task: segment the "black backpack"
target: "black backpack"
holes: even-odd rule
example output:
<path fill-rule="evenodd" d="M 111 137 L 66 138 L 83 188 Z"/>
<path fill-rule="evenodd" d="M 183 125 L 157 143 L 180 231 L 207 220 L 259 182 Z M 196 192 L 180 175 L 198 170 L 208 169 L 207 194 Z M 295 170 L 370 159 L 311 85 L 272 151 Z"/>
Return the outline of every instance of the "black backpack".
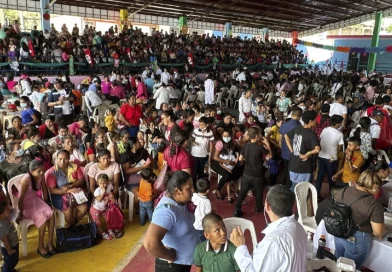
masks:
<path fill-rule="evenodd" d="M 336 237 L 346 239 L 352 236 L 359 228 L 363 223 L 359 225 L 355 225 L 352 218 L 352 213 L 351 206 L 356 202 L 361 199 L 370 196 L 368 195 L 363 195 L 353 201 L 348 205 L 344 204 L 345 203 L 338 202 L 334 199 L 333 204 L 328 208 L 323 217 L 325 224 L 326 229 L 328 233 Z M 342 196 L 343 201 L 345 191 L 348 187 L 343 189 Z"/>

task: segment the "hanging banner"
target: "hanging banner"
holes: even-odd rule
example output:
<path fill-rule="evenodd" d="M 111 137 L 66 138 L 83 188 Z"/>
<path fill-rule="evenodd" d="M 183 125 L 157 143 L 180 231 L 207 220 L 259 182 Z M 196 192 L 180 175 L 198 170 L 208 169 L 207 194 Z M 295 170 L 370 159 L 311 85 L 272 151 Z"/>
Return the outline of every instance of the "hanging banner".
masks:
<path fill-rule="evenodd" d="M 180 32 L 184 33 L 185 34 L 189 33 L 188 32 L 187 17 L 185 16 L 180 16 L 179 19 L 179 26 Z"/>
<path fill-rule="evenodd" d="M 83 50 L 85 54 L 85 57 L 87 61 L 90 65 L 92 67 L 94 66 L 94 62 L 92 58 L 91 53 L 89 48 L 84 48 Z"/>
<path fill-rule="evenodd" d="M 298 31 L 292 31 L 292 45 L 295 46 L 298 44 Z"/>
<path fill-rule="evenodd" d="M 232 36 L 232 23 L 230 22 L 226 23 L 225 22 L 224 32 L 224 36 L 225 34 L 226 38 L 228 38 Z"/>
<path fill-rule="evenodd" d="M 392 44 L 391 46 L 383 47 L 354 47 L 336 46 L 324 45 L 305 41 L 297 39 L 296 40 L 296 44 L 299 44 L 304 45 L 309 47 L 313 47 L 327 50 L 340 52 L 349 53 L 377 53 L 386 52 L 391 53 L 392 51 Z"/>

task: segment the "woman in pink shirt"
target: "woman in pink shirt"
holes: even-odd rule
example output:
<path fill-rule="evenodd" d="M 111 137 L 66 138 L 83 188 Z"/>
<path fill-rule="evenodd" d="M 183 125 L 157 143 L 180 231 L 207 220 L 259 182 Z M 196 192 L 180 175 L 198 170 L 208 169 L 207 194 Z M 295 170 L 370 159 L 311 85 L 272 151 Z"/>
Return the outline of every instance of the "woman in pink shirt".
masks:
<path fill-rule="evenodd" d="M 109 96 L 111 94 L 112 86 L 110 80 L 109 82 L 109 78 L 108 75 L 105 75 L 104 78 L 104 80 L 101 85 L 102 92 L 105 96 Z"/>
<path fill-rule="evenodd" d="M 120 99 L 125 99 L 124 89 L 123 88 L 121 82 L 120 82 L 116 80 L 113 84 L 113 88 L 110 93 L 111 96 L 115 96 L 119 98 Z"/>
<path fill-rule="evenodd" d="M 142 81 L 141 83 L 141 79 L 138 75 L 136 78 L 135 76 L 135 82 L 137 86 L 137 91 L 136 98 L 138 99 L 147 100 L 148 98 L 147 90 L 145 85 Z"/>
<path fill-rule="evenodd" d="M 181 170 L 188 173 L 192 176 L 193 158 L 185 148 L 188 146 L 189 133 L 184 130 L 178 130 L 175 134 L 174 139 L 171 140 L 172 144 L 165 149 L 164 154 L 164 165 L 165 161 L 172 172 Z"/>
<path fill-rule="evenodd" d="M 85 127 L 85 126 L 88 122 L 88 117 L 84 115 L 83 115 L 79 117 L 78 121 L 73 123 L 68 127 L 70 136 L 71 135 L 74 135 L 76 139 L 81 139 L 84 133 L 81 129 Z"/>

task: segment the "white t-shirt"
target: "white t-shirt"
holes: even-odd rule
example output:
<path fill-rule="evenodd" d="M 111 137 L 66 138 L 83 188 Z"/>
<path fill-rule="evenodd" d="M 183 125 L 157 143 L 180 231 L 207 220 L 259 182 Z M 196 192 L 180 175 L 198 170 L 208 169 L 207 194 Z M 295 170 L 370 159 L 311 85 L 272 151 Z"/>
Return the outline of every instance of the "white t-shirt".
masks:
<path fill-rule="evenodd" d="M 347 107 L 339 103 L 334 103 L 330 105 L 330 110 L 329 114 L 330 116 L 335 115 L 339 115 L 343 117 L 344 114 L 347 114 Z"/>
<path fill-rule="evenodd" d="M 69 100 L 64 100 L 62 106 L 61 105 L 62 109 L 62 114 L 65 115 L 70 115 L 72 113 L 71 110 L 71 105 Z M 71 95 L 69 93 L 68 95 L 64 89 L 61 90 L 60 90 L 57 92 L 61 95 L 59 96 L 65 96 L 63 97 L 67 98 Z"/>
<path fill-rule="evenodd" d="M 370 126 L 369 130 L 370 128 L 370 134 L 372 138 L 373 139 L 379 139 L 381 130 L 381 128 L 377 121 L 372 118 L 370 118 L 371 122 Z"/>
<path fill-rule="evenodd" d="M 197 193 L 193 193 L 192 200 L 193 203 L 197 206 L 194 214 L 195 216 L 195 221 L 193 225 L 196 230 L 203 230 L 202 223 L 203 218 L 212 211 L 211 203 L 207 196 L 203 196 Z"/>
<path fill-rule="evenodd" d="M 113 190 L 113 185 L 109 182 L 107 185 L 105 192 L 101 192 L 104 191 L 99 187 L 95 189 L 94 193 L 94 197 L 97 197 L 101 195 L 104 193 L 106 194 L 101 201 L 99 201 L 95 198 L 93 205 L 96 210 L 103 211 L 107 208 L 108 198 L 109 193 Z"/>
<path fill-rule="evenodd" d="M 204 133 L 199 129 L 194 129 L 192 136 L 194 139 L 195 145 L 192 146 L 191 153 L 192 156 L 202 158 L 207 157 L 207 156 L 209 152 L 209 143 L 214 140 L 214 136 L 212 131 L 209 131 L 205 130 Z"/>
<path fill-rule="evenodd" d="M 324 128 L 320 136 L 320 142 L 321 150 L 318 157 L 330 160 L 331 159 L 335 161 L 338 159 L 337 154 L 337 149 L 338 145 L 343 145 L 344 143 L 344 137 L 342 133 L 338 130 L 334 128 L 330 127 L 326 127 L 328 128 Z"/>

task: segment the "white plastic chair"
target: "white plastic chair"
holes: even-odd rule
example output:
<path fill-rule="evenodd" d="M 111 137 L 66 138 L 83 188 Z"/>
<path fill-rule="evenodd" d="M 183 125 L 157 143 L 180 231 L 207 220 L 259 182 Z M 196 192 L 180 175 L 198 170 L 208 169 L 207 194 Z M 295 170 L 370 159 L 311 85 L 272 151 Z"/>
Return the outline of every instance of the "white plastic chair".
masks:
<path fill-rule="evenodd" d="M 92 117 L 89 118 L 92 119 L 101 126 L 104 126 L 105 114 L 105 113 L 109 107 L 110 106 L 104 105 L 100 105 L 94 108 Z"/>
<path fill-rule="evenodd" d="M 228 96 L 227 98 L 223 98 L 221 99 L 225 104 L 226 108 L 228 108 L 232 103 L 233 96 L 233 92 L 230 90 L 229 89 Z"/>
<path fill-rule="evenodd" d="M 299 217 L 298 218 L 298 222 L 302 225 L 306 232 L 315 233 L 317 228 L 316 219 L 315 221 L 315 216 L 308 216 L 307 201 L 309 189 L 311 190 L 312 199 L 312 203 L 314 214 L 316 214 L 318 206 L 317 199 L 317 192 L 315 187 L 311 183 L 307 182 L 302 182 L 297 184 L 294 191 L 295 191 L 297 207 Z"/>
<path fill-rule="evenodd" d="M 264 98 L 265 102 L 269 103 L 272 99 L 273 97 L 273 93 L 269 92 L 271 93 L 267 93 Z"/>
<path fill-rule="evenodd" d="M 228 238 L 235 227 L 240 226 L 243 233 L 245 230 L 249 230 L 250 232 L 253 245 L 254 249 L 257 245 L 257 237 L 254 225 L 252 221 L 243 218 L 231 217 L 232 218 L 227 218 L 223 219 L 226 229 Z"/>
<path fill-rule="evenodd" d="M 219 104 L 221 108 L 222 106 L 222 97 L 223 93 L 221 92 L 220 92 L 216 94 L 215 97 L 215 104 L 217 105 Z"/>
<path fill-rule="evenodd" d="M 385 151 L 383 150 L 376 150 L 378 156 L 378 160 L 382 160 L 383 159 L 385 160 L 387 164 L 390 164 L 390 160 L 387 155 Z"/>
<path fill-rule="evenodd" d="M 18 228 L 21 235 L 22 249 L 22 256 L 27 256 L 27 231 L 29 226 L 34 224 L 32 220 L 26 219 L 20 220 L 20 224 Z M 15 187 L 19 192 L 21 178 L 26 174 L 21 174 L 9 180 L 7 187 L 11 202 L 13 208 L 18 209 L 18 197 L 13 194 L 12 191 L 12 187 L 15 186 Z"/>
<path fill-rule="evenodd" d="M 56 208 L 53 205 L 53 210 L 55 213 L 55 222 L 58 223 L 58 227 L 60 228 L 64 228 L 65 226 L 65 217 L 64 213 L 60 210 Z M 45 182 L 46 182 L 49 171 L 46 171 L 45 174 Z M 50 192 L 48 192 L 51 203 L 52 203 L 51 195 Z"/>
<path fill-rule="evenodd" d="M 87 164 L 86 164 L 84 168 L 84 175 L 87 188 L 87 192 L 90 193 L 90 186 L 88 173 L 89 169 L 94 163 L 95 162 L 91 162 Z"/>
<path fill-rule="evenodd" d="M 128 206 L 129 204 L 129 220 L 130 222 L 133 221 L 134 203 L 134 194 L 130 191 L 128 191 L 125 187 L 124 190 L 124 194 L 125 192 L 124 201 L 124 209 L 127 202 L 127 199 L 129 199 Z"/>

